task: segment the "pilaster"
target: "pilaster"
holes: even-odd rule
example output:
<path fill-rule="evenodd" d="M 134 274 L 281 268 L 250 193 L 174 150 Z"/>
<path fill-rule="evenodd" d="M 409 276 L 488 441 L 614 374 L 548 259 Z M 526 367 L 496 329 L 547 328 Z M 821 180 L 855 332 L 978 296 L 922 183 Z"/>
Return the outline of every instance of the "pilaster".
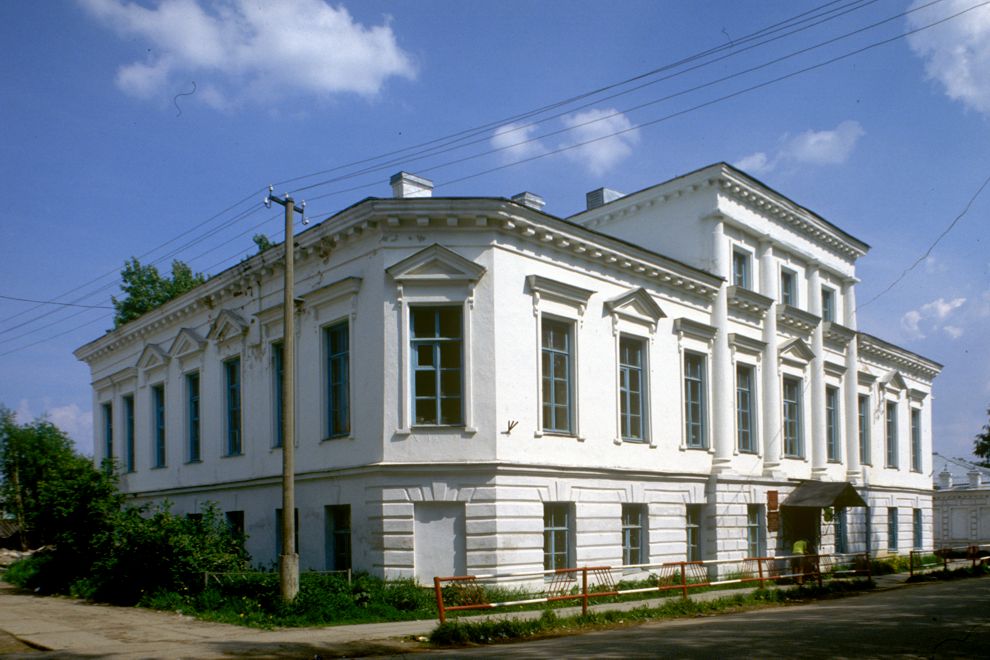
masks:
<path fill-rule="evenodd" d="M 774 258 L 772 244 L 768 241 L 761 241 L 759 248 L 761 293 L 773 301 L 764 318 L 763 331 L 763 340 L 766 345 L 763 356 L 762 381 L 762 392 L 764 401 L 762 426 L 763 436 L 764 474 L 768 476 L 775 476 L 779 471 L 781 452 L 782 427 L 780 393 L 777 324 L 777 308 L 779 304 L 779 272 Z"/>

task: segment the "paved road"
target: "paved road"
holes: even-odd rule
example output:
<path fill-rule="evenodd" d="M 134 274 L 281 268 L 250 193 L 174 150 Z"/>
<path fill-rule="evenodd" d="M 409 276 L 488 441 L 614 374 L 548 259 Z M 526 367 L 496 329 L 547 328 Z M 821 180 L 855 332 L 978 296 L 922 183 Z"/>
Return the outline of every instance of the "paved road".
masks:
<path fill-rule="evenodd" d="M 457 658 L 508 657 L 515 658 L 736 658 L 990 658 L 990 578 L 910 585 L 894 590 L 866 594 L 805 606 L 768 609 L 732 615 L 648 624 L 634 627 L 531 642 L 434 653 L 430 657 Z"/>

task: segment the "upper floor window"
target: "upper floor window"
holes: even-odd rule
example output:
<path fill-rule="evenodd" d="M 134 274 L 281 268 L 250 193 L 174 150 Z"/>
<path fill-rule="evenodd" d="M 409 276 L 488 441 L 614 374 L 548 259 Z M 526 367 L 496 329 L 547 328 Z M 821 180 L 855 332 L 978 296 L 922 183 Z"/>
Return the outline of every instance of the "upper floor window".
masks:
<path fill-rule="evenodd" d="M 736 368 L 736 413 L 737 447 L 740 452 L 752 453 L 757 451 L 755 440 L 754 425 L 754 414 L 755 388 L 754 367 L 747 365 L 739 364 Z"/>
<path fill-rule="evenodd" d="M 800 458 L 804 456 L 803 439 L 802 384 L 801 379 L 790 377 L 784 377 L 782 388 L 784 447 L 784 452 L 787 457 Z"/>
<path fill-rule="evenodd" d="M 796 274 L 792 271 L 786 269 L 782 269 L 780 275 L 780 302 L 786 305 L 797 306 L 796 278 Z"/>
<path fill-rule="evenodd" d="M 734 250 L 732 254 L 732 284 L 747 289 L 752 289 L 751 259 L 751 255 L 747 252 L 740 250 Z"/>
<path fill-rule="evenodd" d="M 826 446 L 827 460 L 832 461 L 839 461 L 840 440 L 839 401 L 839 388 L 830 386 L 826 388 Z"/>
<path fill-rule="evenodd" d="M 572 325 L 566 322 L 543 318 L 542 323 L 542 347 L 541 351 L 542 369 L 542 386 L 543 430 L 548 432 L 571 433 L 573 428 L 573 354 Z"/>
<path fill-rule="evenodd" d="M 834 322 L 836 318 L 835 301 L 835 291 L 829 288 L 823 287 L 821 290 L 821 316 L 823 321 L 830 322 Z"/>
<path fill-rule="evenodd" d="M 327 429 L 328 437 L 340 437 L 350 433 L 349 389 L 349 325 L 347 321 L 342 321 L 324 329 L 326 365 Z M 456 392 L 458 399 L 458 413 L 456 421 L 443 423 L 459 423 L 460 379 L 460 353 L 458 349 L 457 362 Z M 454 390 L 447 395 L 454 395 Z M 452 364 L 449 369 L 456 368 Z"/>
<path fill-rule="evenodd" d="M 622 335 L 619 344 L 620 422 L 622 438 L 626 440 L 643 440 L 645 436 L 644 411 L 645 374 L 644 367 L 645 342 L 641 339 Z"/>
<path fill-rule="evenodd" d="M 862 394 L 858 396 L 858 424 L 859 446 L 860 463 L 866 465 L 871 465 L 870 436 L 870 396 Z"/>
<path fill-rule="evenodd" d="M 199 372 L 193 372 L 186 375 L 185 379 L 186 385 L 187 409 L 187 428 L 188 462 L 197 462 L 201 460 L 201 433 L 200 410 L 200 379 Z"/>
<path fill-rule="evenodd" d="M 691 448 L 707 448 L 707 433 L 706 360 L 704 355 L 686 352 L 684 356 L 684 404 L 685 444 Z"/>
<path fill-rule="evenodd" d="M 894 468 L 898 468 L 898 453 L 897 449 L 898 437 L 897 411 L 898 407 L 896 402 L 888 401 L 885 408 L 886 416 L 885 422 L 886 430 L 886 467 Z"/>
<path fill-rule="evenodd" d="M 459 425 L 463 423 L 462 389 L 463 379 L 462 368 L 463 354 L 462 309 L 458 307 L 413 307 L 410 311 L 412 329 L 411 338 L 414 416 L 415 425 Z M 343 424 L 343 417 L 338 417 L 338 423 Z M 344 362 L 338 361 L 338 366 L 343 368 Z"/>
<path fill-rule="evenodd" d="M 152 387 L 153 427 L 153 467 L 158 468 L 164 467 L 166 463 L 165 426 L 165 398 L 164 385 L 160 384 Z"/>
<path fill-rule="evenodd" d="M 239 357 L 234 357 L 224 362 L 225 405 L 226 409 L 226 438 L 225 455 L 230 456 L 243 454 L 241 414 L 241 365 Z"/>
<path fill-rule="evenodd" d="M 277 342 L 272 345 L 272 360 L 273 418 L 274 424 L 273 435 L 274 439 L 273 447 L 278 448 L 283 446 L 284 434 L 284 343 Z"/>
<path fill-rule="evenodd" d="M 921 464 L 922 457 L 921 446 L 921 410 L 912 407 L 911 412 L 911 470 L 919 473 L 922 469 Z"/>
<path fill-rule="evenodd" d="M 125 468 L 127 472 L 134 472 L 136 468 L 135 457 L 134 400 L 132 395 L 125 395 L 122 400 L 124 407 L 125 440 L 124 455 Z"/>
<path fill-rule="evenodd" d="M 112 416 L 113 412 L 112 403 L 102 403 L 101 408 L 102 412 L 104 450 L 104 460 L 110 461 L 114 458 L 113 449 L 113 420 Z"/>

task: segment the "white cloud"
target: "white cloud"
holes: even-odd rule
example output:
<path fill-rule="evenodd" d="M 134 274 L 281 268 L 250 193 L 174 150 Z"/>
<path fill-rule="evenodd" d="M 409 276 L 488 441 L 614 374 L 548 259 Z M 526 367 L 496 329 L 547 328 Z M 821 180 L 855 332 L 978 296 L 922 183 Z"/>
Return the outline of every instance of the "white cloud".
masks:
<path fill-rule="evenodd" d="M 78 0 L 90 14 L 128 40 L 137 39 L 148 45 L 149 59 L 120 66 L 115 81 L 124 92 L 139 98 L 174 97 L 177 89 L 188 90 L 190 80 L 197 80 L 202 96 L 199 100 L 214 108 L 225 107 L 244 99 L 269 95 L 258 90 L 287 88 L 320 96 L 346 92 L 372 96 L 379 92 L 387 79 L 397 76 L 412 79 L 416 69 L 409 55 L 399 47 L 389 22 L 369 27 L 356 22 L 344 6 L 330 6 L 322 0 L 284 0 L 262 3 L 245 0 L 226 0 L 201 6 L 200 0 L 163 0 L 150 8 L 124 0 Z"/>
<path fill-rule="evenodd" d="M 940 297 L 933 301 L 925 304 L 915 310 L 910 310 L 901 317 L 901 327 L 911 339 L 922 339 L 933 332 L 944 331 L 951 339 L 956 339 L 963 335 L 963 330 L 960 326 L 942 324 L 956 310 L 966 303 L 966 298 L 960 297 L 949 300 Z"/>
<path fill-rule="evenodd" d="M 562 146 L 580 144 L 582 145 L 564 152 L 571 159 L 579 163 L 594 175 L 601 175 L 632 153 L 633 147 L 639 140 L 639 132 L 625 115 L 613 109 L 591 109 L 586 111 L 563 117 L 562 121 L 569 130 L 570 141 Z"/>
<path fill-rule="evenodd" d="M 739 169 L 756 174 L 770 172 L 782 163 L 789 163 L 819 165 L 832 165 L 843 164 L 849 159 L 859 140 L 866 133 L 860 123 L 854 120 L 846 120 L 837 125 L 834 129 L 817 131 L 807 130 L 793 137 L 785 133 L 779 140 L 780 146 L 772 157 L 764 152 L 756 152 L 740 159 L 736 164 Z"/>
<path fill-rule="evenodd" d="M 969 108 L 990 116 L 990 7 L 983 6 L 932 28 L 910 35 L 907 40 L 911 48 L 923 61 L 928 78 L 937 81 L 944 89 L 947 96 Z M 968 0 L 950 0 L 944 3 L 909 14 L 907 19 L 909 28 L 915 29 L 964 10 L 974 4 Z M 917 8 L 929 0 L 916 0 L 911 9 Z"/>
<path fill-rule="evenodd" d="M 503 162 L 516 162 L 531 157 L 546 153 L 546 149 L 540 141 L 532 138 L 536 125 L 530 124 L 511 123 L 496 128 L 490 142 L 492 148 L 500 150 L 500 156 Z"/>
<path fill-rule="evenodd" d="M 944 332 L 952 339 L 957 339 L 961 337 L 964 333 L 964 329 L 956 326 L 947 325 L 943 327 Z"/>
<path fill-rule="evenodd" d="M 93 452 L 93 417 L 91 411 L 84 411 L 75 403 L 59 406 L 52 406 L 51 401 L 46 398 L 41 403 L 40 409 L 35 410 L 27 399 L 20 400 L 15 413 L 15 419 L 20 424 L 30 423 L 43 416 L 74 440 L 77 450 L 91 456 Z"/>

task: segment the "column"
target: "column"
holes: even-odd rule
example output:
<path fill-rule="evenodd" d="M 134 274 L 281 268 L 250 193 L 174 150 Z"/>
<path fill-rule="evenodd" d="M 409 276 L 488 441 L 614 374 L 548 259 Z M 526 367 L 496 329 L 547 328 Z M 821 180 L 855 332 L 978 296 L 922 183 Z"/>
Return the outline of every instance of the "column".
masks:
<path fill-rule="evenodd" d="M 728 469 L 733 456 L 733 447 L 734 378 L 731 354 L 728 341 L 728 299 L 727 284 L 720 287 L 712 314 L 712 324 L 718 331 L 714 340 L 712 361 L 713 397 L 713 438 L 715 453 L 713 464 L 713 472 L 721 472 Z M 731 258 L 729 242 L 724 233 L 724 222 L 716 221 L 713 234 L 714 244 L 714 271 L 731 282 Z"/>
<path fill-rule="evenodd" d="M 760 293 L 774 300 L 764 318 L 763 337 L 766 347 L 762 362 L 762 384 L 763 413 L 762 422 L 764 474 L 771 477 L 778 469 L 780 464 L 782 432 L 782 427 L 778 351 L 777 322 L 777 309 L 779 297 L 779 274 L 771 243 L 767 241 L 761 241 L 758 254 L 760 265 Z"/>
<path fill-rule="evenodd" d="M 811 415 L 812 427 L 810 452 L 812 468 L 812 478 L 822 478 L 827 468 L 827 459 L 825 407 L 824 348 L 824 323 L 819 321 L 812 334 L 812 350 L 815 355 L 811 364 Z M 808 311 L 820 317 L 822 313 L 821 304 L 821 287 L 819 264 L 810 264 L 808 270 Z"/>
<path fill-rule="evenodd" d="M 855 484 L 859 482 L 862 477 L 859 446 L 858 359 L 858 343 L 855 335 L 847 345 L 845 360 L 846 372 L 843 379 L 844 397 L 844 416 L 846 440 L 846 449 L 845 456 L 847 471 L 846 479 Z M 855 278 L 849 278 L 843 282 L 843 325 L 853 330 L 857 327 L 856 315 Z"/>

